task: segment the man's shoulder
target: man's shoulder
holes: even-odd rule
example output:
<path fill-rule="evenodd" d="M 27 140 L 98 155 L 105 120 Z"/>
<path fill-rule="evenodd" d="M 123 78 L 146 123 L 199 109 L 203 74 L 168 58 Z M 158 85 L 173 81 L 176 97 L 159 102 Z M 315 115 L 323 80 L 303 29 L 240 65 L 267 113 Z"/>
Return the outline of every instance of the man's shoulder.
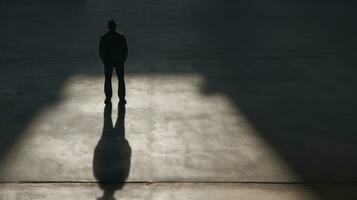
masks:
<path fill-rule="evenodd" d="M 122 34 L 117 32 L 113 33 L 108 33 L 110 32 L 106 33 L 100 37 L 102 38 L 100 39 L 110 38 L 114 38 L 112 37 L 116 38 L 120 38 L 125 39 L 125 36 Z"/>
<path fill-rule="evenodd" d="M 122 34 L 118 32 L 116 33 L 117 37 L 124 38 L 125 40 L 125 36 Z"/>
<path fill-rule="evenodd" d="M 106 38 L 107 38 L 107 33 L 103 35 L 99 38 L 102 40 Z"/>
<path fill-rule="evenodd" d="M 108 32 L 104 34 L 100 37 L 102 38 L 105 38 L 110 36 L 110 33 Z"/>

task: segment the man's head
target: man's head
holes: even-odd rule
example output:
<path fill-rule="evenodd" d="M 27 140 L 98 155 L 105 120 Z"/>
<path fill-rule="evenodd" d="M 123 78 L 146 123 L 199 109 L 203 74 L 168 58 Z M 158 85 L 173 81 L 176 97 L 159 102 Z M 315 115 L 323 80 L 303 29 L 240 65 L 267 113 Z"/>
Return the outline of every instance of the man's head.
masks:
<path fill-rule="evenodd" d="M 110 20 L 109 22 L 108 20 L 107 26 L 109 30 L 115 30 L 116 28 L 116 24 L 114 20 Z"/>

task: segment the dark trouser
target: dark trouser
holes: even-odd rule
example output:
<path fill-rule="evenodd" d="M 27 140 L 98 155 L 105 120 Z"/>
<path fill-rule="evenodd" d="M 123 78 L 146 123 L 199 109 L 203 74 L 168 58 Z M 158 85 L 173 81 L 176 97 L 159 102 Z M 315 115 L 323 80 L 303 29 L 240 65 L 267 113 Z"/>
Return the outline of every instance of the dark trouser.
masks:
<path fill-rule="evenodd" d="M 119 84 L 118 91 L 118 95 L 121 101 L 125 99 L 126 88 L 125 90 L 124 71 L 124 64 L 110 64 L 106 63 L 104 67 L 105 69 L 105 80 L 104 89 L 106 98 L 109 98 L 109 100 L 112 96 L 112 79 L 113 69 L 115 68 Z"/>

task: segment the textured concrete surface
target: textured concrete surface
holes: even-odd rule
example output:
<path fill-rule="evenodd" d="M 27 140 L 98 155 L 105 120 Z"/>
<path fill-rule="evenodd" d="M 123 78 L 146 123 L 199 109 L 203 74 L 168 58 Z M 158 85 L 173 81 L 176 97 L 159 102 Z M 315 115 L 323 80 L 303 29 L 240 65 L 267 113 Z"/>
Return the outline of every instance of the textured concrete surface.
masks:
<path fill-rule="evenodd" d="M 139 200 L 165 200 L 169 199 L 176 200 L 184 199 L 201 200 L 201 199 L 214 200 L 224 199 L 231 200 L 298 200 L 302 199 L 307 200 L 314 200 L 318 198 L 311 191 L 312 189 L 320 191 L 323 196 L 323 199 L 328 200 L 341 199 L 352 200 L 356 199 L 357 194 L 352 191 L 356 189 L 356 186 L 346 185 L 303 185 L 257 184 L 248 185 L 240 184 L 181 184 L 173 183 L 169 184 L 165 183 L 155 184 L 136 184 L 130 183 L 125 185 L 119 192 L 115 193 L 114 198 L 122 200 L 132 199 Z M 11 200 L 36 199 L 40 200 L 47 199 L 54 199 L 52 200 L 63 199 L 73 200 L 80 199 L 101 199 L 102 193 L 95 184 L 5 184 L 0 185 L 0 198 L 3 200 Z"/>
<path fill-rule="evenodd" d="M 153 76 L 127 76 L 127 83 L 128 93 L 125 118 L 125 135 L 132 150 L 130 173 L 128 181 L 203 181 L 224 182 L 247 181 L 276 181 L 299 180 L 271 147 L 263 141 L 245 118 L 224 95 L 211 95 L 207 97 L 199 93 L 200 87 L 203 83 L 202 77 L 198 75 L 183 75 L 163 76 L 155 75 Z M 96 181 L 93 172 L 96 146 L 103 133 L 104 123 L 104 107 L 102 95 L 98 95 L 102 88 L 102 77 L 94 78 L 81 76 L 71 78 L 62 91 L 62 100 L 57 104 L 45 109 L 33 118 L 22 138 L 18 140 L 11 153 L 1 167 L 1 181 Z M 116 104 L 113 104 L 112 123 L 116 123 L 118 110 Z M 119 150 L 121 142 L 110 137 L 107 142 L 113 141 L 111 145 Z M 113 153 L 113 159 L 106 162 L 122 162 L 121 158 L 115 158 L 113 150 L 108 149 L 109 155 Z M 120 130 L 112 135 L 121 135 Z M 118 102 L 117 98 L 112 102 Z"/>
<path fill-rule="evenodd" d="M 175 1 L 112 0 L 46 1 L 18 2 L 3 0 L 0 5 L 0 181 L 5 183 L 28 182 L 101 182 L 97 187 L 109 193 L 127 186 L 122 182 L 160 182 L 207 183 L 232 182 L 290 183 L 294 182 L 351 183 L 357 181 L 357 127 L 355 121 L 357 117 L 356 72 L 356 41 L 357 30 L 354 20 L 357 16 L 355 3 L 348 1 L 231 1 Z M 129 57 L 126 64 L 128 104 L 125 109 L 118 109 L 115 98 L 112 108 L 104 108 L 103 69 L 98 57 L 98 39 L 105 31 L 105 24 L 108 19 L 117 19 L 120 31 L 128 37 Z M 329 190 L 303 186 L 298 191 L 312 193 L 310 198 L 325 199 Z M 345 185 L 337 190 L 353 195 L 354 189 Z M 53 191 L 58 187 L 59 197 L 69 188 L 54 184 Z M 280 192 L 277 186 L 276 195 L 285 197 L 283 185 Z M 176 187 L 169 184 L 161 189 L 171 191 Z M 208 189 L 202 186 L 197 192 L 204 195 Z M 15 188 L 10 195 L 18 190 L 16 184 L 1 190 Z M 246 194 L 238 186 L 236 195 Z M 184 192 L 172 195 L 187 195 L 188 185 Z M 113 182 L 109 189 L 103 182 Z M 27 190 L 36 192 L 32 186 Z M 138 184 L 139 189 L 147 186 Z M 79 192 L 82 186 L 75 186 Z"/>

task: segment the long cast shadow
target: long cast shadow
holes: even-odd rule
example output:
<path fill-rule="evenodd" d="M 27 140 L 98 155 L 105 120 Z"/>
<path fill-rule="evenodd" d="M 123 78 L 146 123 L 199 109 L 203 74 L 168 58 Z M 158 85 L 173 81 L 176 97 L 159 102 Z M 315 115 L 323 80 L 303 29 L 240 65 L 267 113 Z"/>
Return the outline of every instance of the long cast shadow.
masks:
<path fill-rule="evenodd" d="M 100 188 L 104 191 L 103 196 L 97 199 L 106 200 L 115 199 L 114 196 L 115 191 L 122 188 L 125 183 L 125 181 L 128 177 L 130 169 L 131 157 L 131 148 L 128 142 L 125 137 L 125 114 L 126 110 L 125 105 L 118 104 L 118 111 L 117 118 L 114 128 L 112 121 L 112 105 L 105 106 L 104 111 L 104 123 L 103 128 L 102 135 L 96 147 L 94 152 L 93 165 L 93 171 L 94 175 L 98 181 Z"/>

